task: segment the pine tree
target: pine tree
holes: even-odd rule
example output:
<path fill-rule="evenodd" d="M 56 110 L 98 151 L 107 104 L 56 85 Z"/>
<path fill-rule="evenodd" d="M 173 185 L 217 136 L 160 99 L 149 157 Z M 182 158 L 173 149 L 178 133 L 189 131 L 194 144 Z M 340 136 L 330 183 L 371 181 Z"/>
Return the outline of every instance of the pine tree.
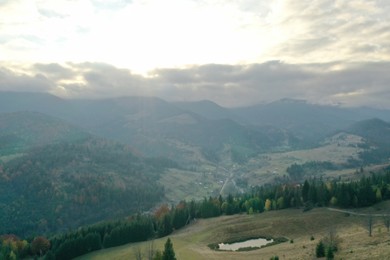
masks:
<path fill-rule="evenodd" d="M 306 202 L 308 200 L 309 194 L 310 185 L 308 181 L 306 180 L 305 180 L 302 190 L 302 197 L 304 202 Z"/>
<path fill-rule="evenodd" d="M 334 253 L 332 248 L 330 247 L 328 247 L 326 253 L 326 259 L 329 260 L 334 259 Z"/>
<path fill-rule="evenodd" d="M 321 258 L 319 257 L 324 257 L 325 255 L 325 247 L 322 241 L 321 241 L 317 244 L 316 249 L 316 257 Z"/>
<path fill-rule="evenodd" d="M 173 245 L 170 239 L 171 238 L 168 238 L 165 244 L 163 255 L 162 259 L 165 260 L 176 260 L 175 253 L 173 247 Z"/>

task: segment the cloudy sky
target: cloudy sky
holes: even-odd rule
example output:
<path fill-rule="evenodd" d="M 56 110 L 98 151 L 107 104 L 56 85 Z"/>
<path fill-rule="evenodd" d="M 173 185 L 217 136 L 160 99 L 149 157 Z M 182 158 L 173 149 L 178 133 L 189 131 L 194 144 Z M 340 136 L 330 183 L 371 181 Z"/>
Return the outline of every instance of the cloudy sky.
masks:
<path fill-rule="evenodd" d="M 156 96 L 169 100 L 212 100 L 223 106 L 239 106 L 267 102 L 287 97 L 307 100 L 314 103 L 390 108 L 390 1 L 384 0 L 135 0 L 0 0 L 0 90 L 48 92 L 66 98 L 101 98 L 127 95 Z"/>

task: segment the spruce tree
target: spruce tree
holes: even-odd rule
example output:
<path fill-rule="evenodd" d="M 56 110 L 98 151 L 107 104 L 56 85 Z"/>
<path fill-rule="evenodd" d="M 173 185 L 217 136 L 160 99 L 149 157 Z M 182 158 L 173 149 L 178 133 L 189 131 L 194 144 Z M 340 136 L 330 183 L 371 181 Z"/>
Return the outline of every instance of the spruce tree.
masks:
<path fill-rule="evenodd" d="M 334 253 L 332 248 L 330 247 L 328 247 L 326 253 L 326 259 L 329 260 L 334 259 Z"/>
<path fill-rule="evenodd" d="M 165 244 L 163 255 L 162 259 L 165 260 L 176 260 L 175 253 L 173 247 L 173 245 L 170 239 L 171 238 L 168 238 Z"/>
<path fill-rule="evenodd" d="M 309 198 L 309 193 L 310 185 L 308 181 L 306 179 L 302 188 L 302 197 L 304 202 L 306 202 Z"/>
<path fill-rule="evenodd" d="M 325 247 L 322 241 L 321 241 L 317 244 L 316 249 L 316 256 L 317 258 L 324 257 L 325 255 Z"/>

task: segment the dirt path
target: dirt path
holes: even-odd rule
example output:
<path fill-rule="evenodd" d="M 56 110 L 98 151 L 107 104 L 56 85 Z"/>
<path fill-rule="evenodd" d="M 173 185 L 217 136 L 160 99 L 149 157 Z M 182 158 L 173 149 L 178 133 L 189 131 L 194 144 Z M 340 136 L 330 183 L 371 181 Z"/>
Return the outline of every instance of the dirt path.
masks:
<path fill-rule="evenodd" d="M 327 208 L 328 210 L 338 212 L 352 215 L 356 216 L 369 217 L 369 216 L 374 217 L 389 217 L 390 215 L 390 214 L 380 214 L 364 213 L 359 213 L 351 211 L 344 210 L 333 208 Z"/>

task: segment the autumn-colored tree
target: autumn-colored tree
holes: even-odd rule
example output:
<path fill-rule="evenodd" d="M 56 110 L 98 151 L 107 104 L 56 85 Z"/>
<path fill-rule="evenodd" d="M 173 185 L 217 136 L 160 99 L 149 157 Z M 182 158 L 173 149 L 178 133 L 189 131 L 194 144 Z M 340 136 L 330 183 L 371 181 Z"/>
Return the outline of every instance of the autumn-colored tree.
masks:
<path fill-rule="evenodd" d="M 167 204 L 164 204 L 160 206 L 154 213 L 154 215 L 156 219 L 161 219 L 167 214 L 171 211 L 170 210 Z"/>
<path fill-rule="evenodd" d="M 267 211 L 271 210 L 272 203 L 270 199 L 266 199 L 264 209 Z"/>
<path fill-rule="evenodd" d="M 44 237 L 42 236 L 37 236 L 31 243 L 31 250 L 34 255 L 39 255 L 41 256 L 45 254 L 50 248 L 50 241 Z"/>

